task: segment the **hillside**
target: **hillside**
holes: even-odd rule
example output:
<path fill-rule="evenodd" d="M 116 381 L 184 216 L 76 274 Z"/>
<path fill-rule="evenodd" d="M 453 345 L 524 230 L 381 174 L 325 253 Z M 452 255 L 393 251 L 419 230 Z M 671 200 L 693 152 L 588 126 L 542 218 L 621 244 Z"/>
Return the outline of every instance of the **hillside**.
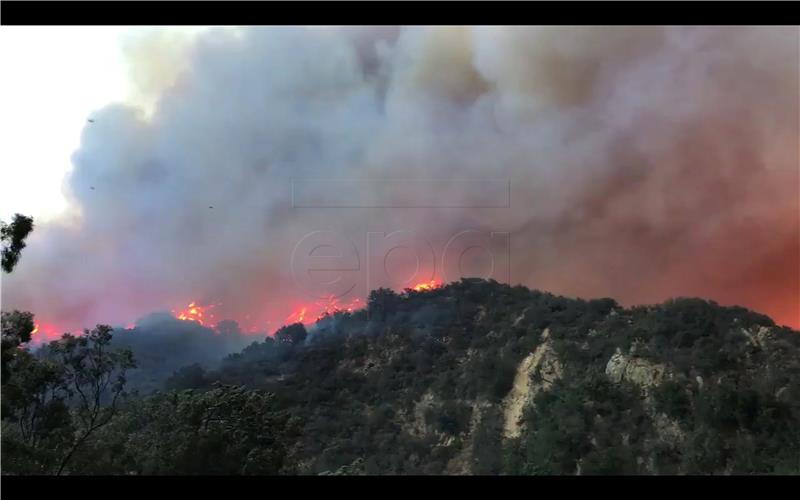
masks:
<path fill-rule="evenodd" d="M 210 371 L 196 364 L 175 372 L 162 392 L 129 400 L 120 415 L 98 433 L 74 466 L 75 473 L 144 473 L 429 474 L 651 474 L 800 473 L 800 335 L 759 314 L 698 299 L 675 299 L 660 305 L 624 308 L 610 299 L 583 301 L 481 280 L 465 280 L 438 289 L 397 294 L 387 290 L 374 291 L 365 310 L 329 316 L 308 329 L 297 323 L 224 359 L 218 369 Z"/>

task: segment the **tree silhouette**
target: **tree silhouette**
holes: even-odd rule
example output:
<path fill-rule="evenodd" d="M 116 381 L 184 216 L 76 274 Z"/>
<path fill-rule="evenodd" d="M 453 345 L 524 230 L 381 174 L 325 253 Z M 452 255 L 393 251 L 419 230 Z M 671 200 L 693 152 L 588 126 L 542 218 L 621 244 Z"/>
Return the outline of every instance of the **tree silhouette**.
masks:
<path fill-rule="evenodd" d="M 25 248 L 26 244 L 24 241 L 34 228 L 33 218 L 16 213 L 10 225 L 0 221 L 0 242 L 2 245 L 2 268 L 5 272 L 10 273 L 18 263 L 21 251 Z"/>

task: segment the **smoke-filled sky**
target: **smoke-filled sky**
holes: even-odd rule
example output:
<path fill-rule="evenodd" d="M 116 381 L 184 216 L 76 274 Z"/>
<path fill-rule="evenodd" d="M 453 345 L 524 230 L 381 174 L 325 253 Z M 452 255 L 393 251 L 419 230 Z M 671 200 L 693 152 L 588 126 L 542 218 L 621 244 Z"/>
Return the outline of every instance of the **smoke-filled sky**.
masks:
<path fill-rule="evenodd" d="M 298 27 L 197 29 L 190 34 L 155 29 L 125 40 L 126 99 L 87 111 L 63 188 L 66 210 L 35 228 L 16 271 L 3 279 L 3 308 L 22 307 L 55 324 L 75 326 L 131 321 L 150 312 L 180 307 L 191 301 L 216 305 L 218 315 L 274 330 L 292 309 L 310 300 L 306 274 L 292 274 L 299 252 L 315 253 L 321 263 L 358 270 L 333 273 L 314 289 L 362 298 L 375 285 L 482 274 L 494 254 L 493 278 L 561 294 L 588 297 L 611 296 L 626 304 L 658 302 L 673 296 L 699 296 L 768 313 L 778 322 L 800 328 L 800 210 L 798 28 L 519 27 L 302 28 Z M 4 127 L 3 144 L 25 142 L 47 150 L 51 137 Z M 47 103 L 50 86 L 32 82 L 35 98 Z M 458 271 L 448 247 L 474 264 Z M 33 76 L 23 72 L 10 75 L 18 84 Z M 368 234 L 400 232 L 382 241 Z M 3 164 L 4 185 L 14 168 Z M 25 57 L 25 44 L 13 48 Z"/>

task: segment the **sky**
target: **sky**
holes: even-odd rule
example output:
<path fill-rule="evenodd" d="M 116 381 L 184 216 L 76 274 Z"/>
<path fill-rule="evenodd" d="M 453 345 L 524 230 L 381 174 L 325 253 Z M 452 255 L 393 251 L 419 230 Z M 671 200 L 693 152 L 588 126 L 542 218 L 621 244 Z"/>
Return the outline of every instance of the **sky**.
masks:
<path fill-rule="evenodd" d="M 81 134 L 92 112 L 114 102 L 132 99 L 129 70 L 124 53 L 126 42 L 155 29 L 144 27 L 57 27 L 3 26 L 0 30 L 0 68 L 4 69 L 0 82 L 0 168 L 3 177 L 0 186 L 0 219 L 7 220 L 16 212 L 34 216 L 37 221 L 48 220 L 62 212 L 68 206 L 61 190 L 64 175 L 72 169 L 71 156 L 79 147 Z M 165 27 L 160 30 L 178 33 L 194 33 L 203 29 L 191 27 Z"/>
<path fill-rule="evenodd" d="M 444 271 L 462 260 L 445 258 L 455 235 L 512 235 L 505 240 L 457 241 L 505 261 L 485 268 L 509 271 L 496 279 L 568 296 L 616 298 L 626 305 L 659 302 L 675 296 L 698 296 L 765 312 L 783 324 L 800 325 L 800 210 L 798 156 L 798 30 L 791 27 L 453 27 L 1 28 L 0 40 L 0 218 L 19 212 L 35 216 L 37 226 L 18 268 L 3 280 L 4 306 L 33 311 L 41 318 L 63 326 L 131 321 L 149 312 L 179 309 L 192 302 L 217 305 L 226 318 L 277 321 L 308 301 L 293 259 L 305 237 L 325 229 L 340 236 L 348 252 L 364 256 L 349 292 L 362 299 L 379 284 L 367 269 L 380 259 L 411 284 L 429 281 L 438 269 L 444 282 L 469 273 Z M 368 245 L 368 234 L 402 231 L 418 236 L 420 242 L 381 240 L 387 248 Z M 424 248 L 426 265 L 414 266 L 410 257 L 394 263 L 395 248 Z M 446 186 L 429 183 L 422 192 L 399 180 L 448 179 Z M 330 195 L 353 206 L 324 207 Z M 351 184 L 356 178 L 380 185 Z"/>

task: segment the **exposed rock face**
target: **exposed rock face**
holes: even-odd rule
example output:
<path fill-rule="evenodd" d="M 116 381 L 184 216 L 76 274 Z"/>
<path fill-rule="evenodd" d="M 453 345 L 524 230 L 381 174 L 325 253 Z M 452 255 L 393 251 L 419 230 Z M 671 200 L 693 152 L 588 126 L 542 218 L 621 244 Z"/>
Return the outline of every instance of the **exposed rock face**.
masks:
<path fill-rule="evenodd" d="M 561 376 L 562 367 L 549 338 L 549 330 L 545 329 L 542 334 L 543 342 L 536 349 L 521 362 L 517 370 L 512 389 L 504 401 L 504 438 L 514 438 L 520 436 L 522 429 L 521 420 L 525 409 L 532 401 L 538 392 L 547 389 Z"/>
<path fill-rule="evenodd" d="M 472 410 L 468 433 L 469 437 L 460 451 L 455 457 L 448 462 L 447 467 L 447 473 L 459 475 L 472 473 L 472 459 L 475 449 L 475 445 L 473 437 L 486 413 L 493 408 L 493 404 L 485 400 L 478 400 L 473 403 Z"/>
<path fill-rule="evenodd" d="M 406 428 L 411 435 L 419 436 L 423 436 L 428 432 L 425 415 L 427 411 L 436 407 L 437 402 L 433 393 L 428 390 L 415 405 L 413 413 L 410 416 L 410 425 Z"/>
<path fill-rule="evenodd" d="M 750 330 L 742 328 L 742 332 L 748 339 L 748 340 L 753 347 L 763 348 L 768 341 L 773 337 L 772 329 L 764 326 L 760 326 Z"/>
<path fill-rule="evenodd" d="M 574 301 L 496 284 L 466 282 L 421 294 L 398 296 L 395 314 L 379 320 L 356 313 L 338 318 L 338 328 L 325 343 L 296 347 L 284 357 L 273 356 L 271 371 L 290 375 L 285 382 L 268 378 L 270 387 L 304 427 L 289 465 L 302 473 L 358 473 L 362 463 L 367 474 L 596 474 L 601 473 L 660 474 L 793 471 L 796 463 L 800 333 L 773 326 L 758 315 L 693 299 L 628 310 L 603 301 Z M 429 325 L 402 327 L 402 323 L 420 309 L 439 311 Z M 768 402 L 757 406 L 750 425 L 733 425 L 728 417 L 749 418 L 749 400 Z M 227 374 L 258 374 L 263 365 L 252 365 Z M 535 408 L 536 397 L 550 396 Z M 535 410 L 535 421 L 530 420 L 528 410 Z"/>
<path fill-rule="evenodd" d="M 515 319 L 512 324 L 513 327 L 517 327 L 526 317 L 527 311 L 528 313 L 529 308 L 525 308 L 519 316 L 515 318 Z"/>
<path fill-rule="evenodd" d="M 670 375 L 666 366 L 662 364 L 657 364 L 643 358 L 626 355 L 618 350 L 607 362 L 605 373 L 613 382 L 618 383 L 625 381 L 632 383 L 638 386 L 646 393 L 651 388 L 670 378 Z"/>
<path fill-rule="evenodd" d="M 653 416 L 653 423 L 659 438 L 666 443 L 675 444 L 680 442 L 685 438 L 685 434 L 678 423 L 674 420 L 661 413 L 652 412 Z"/>
<path fill-rule="evenodd" d="M 654 402 L 651 396 L 651 390 L 665 381 L 673 378 L 671 371 L 663 364 L 659 364 L 634 355 L 625 355 L 617 348 L 617 352 L 608 360 L 605 372 L 609 379 L 616 383 L 626 382 L 634 384 L 641 389 L 644 400 L 646 410 L 652 419 L 657 438 L 663 443 L 673 446 L 684 440 L 685 434 L 678 422 L 664 414 L 656 411 Z M 702 387 L 702 378 L 698 377 L 698 382 Z"/>

